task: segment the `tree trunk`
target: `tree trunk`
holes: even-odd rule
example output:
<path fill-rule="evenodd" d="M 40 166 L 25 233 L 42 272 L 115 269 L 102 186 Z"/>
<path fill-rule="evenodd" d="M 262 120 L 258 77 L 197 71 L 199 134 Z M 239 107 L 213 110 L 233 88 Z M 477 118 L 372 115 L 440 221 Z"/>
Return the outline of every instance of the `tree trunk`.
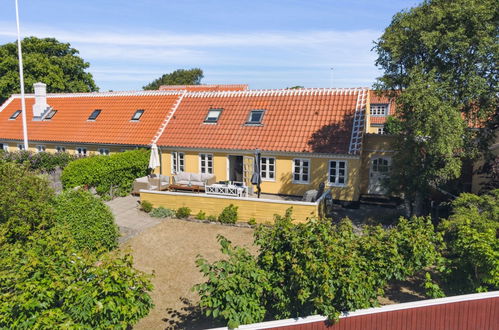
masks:
<path fill-rule="evenodd" d="M 415 198 L 413 211 L 411 216 L 419 216 L 423 215 L 423 203 L 424 201 L 423 194 L 420 193 L 422 192 L 417 191 L 415 195 Z"/>

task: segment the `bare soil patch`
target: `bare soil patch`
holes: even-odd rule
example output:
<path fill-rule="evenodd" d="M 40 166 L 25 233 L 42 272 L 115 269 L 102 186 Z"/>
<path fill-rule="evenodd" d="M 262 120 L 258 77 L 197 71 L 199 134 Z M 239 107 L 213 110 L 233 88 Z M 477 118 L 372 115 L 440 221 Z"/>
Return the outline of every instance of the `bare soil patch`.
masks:
<path fill-rule="evenodd" d="M 154 289 L 151 295 L 155 305 L 154 309 L 133 328 L 138 329 L 203 329 L 218 326 L 223 326 L 223 324 L 214 324 L 210 318 L 206 318 L 201 314 L 197 305 L 199 298 L 197 294 L 191 291 L 192 286 L 203 281 L 203 277 L 195 265 L 196 256 L 200 254 L 210 261 L 216 261 L 222 257 L 217 239 L 218 234 L 225 236 L 235 244 L 256 249 L 252 246 L 253 238 L 253 229 L 219 225 L 220 224 L 205 224 L 172 219 L 168 219 L 130 239 L 122 248 L 131 247 L 136 268 L 148 273 L 156 273 L 153 281 Z"/>

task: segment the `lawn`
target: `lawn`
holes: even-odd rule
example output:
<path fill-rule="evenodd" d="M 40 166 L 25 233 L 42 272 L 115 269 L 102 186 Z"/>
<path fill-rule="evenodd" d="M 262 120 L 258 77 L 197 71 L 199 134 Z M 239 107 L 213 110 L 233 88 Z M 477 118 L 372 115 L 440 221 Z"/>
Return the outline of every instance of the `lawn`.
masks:
<path fill-rule="evenodd" d="M 197 294 L 191 291 L 192 286 L 203 281 L 201 274 L 195 266 L 195 257 L 199 254 L 211 261 L 220 259 L 222 255 L 216 238 L 219 233 L 238 245 L 251 246 L 253 238 L 253 229 L 191 222 L 180 220 L 168 219 L 130 239 L 123 247 L 131 246 L 136 268 L 149 273 L 156 272 L 153 280 L 154 290 L 151 294 L 156 307 L 133 328 L 138 329 L 163 329 L 167 328 L 198 329 L 224 325 L 222 324 L 213 324 L 211 320 L 202 316 L 196 307 L 198 299 Z"/>

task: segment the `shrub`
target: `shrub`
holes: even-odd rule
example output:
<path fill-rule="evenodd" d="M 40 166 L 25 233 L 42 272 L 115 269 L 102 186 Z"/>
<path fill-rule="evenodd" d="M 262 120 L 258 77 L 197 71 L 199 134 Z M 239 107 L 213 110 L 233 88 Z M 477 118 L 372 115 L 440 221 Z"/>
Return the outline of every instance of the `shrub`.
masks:
<path fill-rule="evenodd" d="M 330 219 L 312 219 L 306 223 L 293 225 L 290 208 L 283 217 L 276 215 L 273 227 L 259 226 L 255 232 L 255 244 L 259 253 L 254 257 L 247 248 L 234 247 L 223 237 L 219 238 L 221 250 L 225 255 L 221 260 L 210 263 L 199 257 L 196 264 L 207 280 L 193 288 L 200 294 L 200 306 L 207 316 L 223 319 L 233 328 L 243 323 L 256 322 L 269 319 L 297 317 L 318 314 L 326 315 L 330 319 L 336 319 L 342 311 L 350 311 L 374 306 L 389 281 L 396 279 L 404 279 L 415 274 L 436 263 L 440 256 L 438 249 L 441 242 L 438 234 L 434 232 L 431 221 L 425 218 L 401 219 L 396 227 L 388 229 L 378 226 L 366 226 L 362 232 L 357 231 L 348 218 L 333 226 Z M 435 287 L 428 290 L 434 294 L 439 290 Z"/>
<path fill-rule="evenodd" d="M 71 154 L 63 152 L 61 153 L 50 153 L 46 152 L 34 153 L 30 151 L 18 151 L 14 152 L 8 152 L 0 153 L 0 158 L 8 162 L 13 162 L 19 164 L 26 164 L 30 170 L 39 170 L 43 172 L 51 172 L 58 168 L 62 168 L 66 167 L 69 163 L 78 158 L 74 155 L 69 155 Z"/>
<path fill-rule="evenodd" d="M 154 208 L 150 213 L 151 216 L 153 217 L 162 218 L 171 217 L 175 215 L 175 211 L 167 208 L 161 207 L 157 207 L 159 208 Z"/>
<path fill-rule="evenodd" d="M 180 219 L 189 217 L 191 213 L 191 209 L 187 207 L 182 207 L 178 209 L 177 209 L 176 213 L 176 217 Z"/>
<path fill-rule="evenodd" d="M 230 206 L 225 207 L 221 213 L 218 217 L 218 221 L 222 223 L 227 223 L 232 224 L 237 222 L 238 216 L 237 212 L 238 208 L 238 207 L 233 205 L 233 204 L 228 205 Z"/>
<path fill-rule="evenodd" d="M 63 227 L 57 226 L 49 230 L 36 232 L 26 241 L 13 244 L 0 244 L 0 329 L 55 329 L 60 328 L 87 329 L 128 329 L 148 313 L 153 306 L 149 293 L 152 289 L 150 277 L 133 268 L 133 260 L 130 255 L 118 256 L 106 253 L 98 255 L 91 253 L 82 253 L 75 246 L 71 236 Z"/>
<path fill-rule="evenodd" d="M 201 211 L 200 210 L 196 216 L 196 219 L 203 220 L 207 219 L 206 218 L 206 216 L 205 212 Z"/>
<path fill-rule="evenodd" d="M 448 271 L 448 280 L 451 287 L 459 292 L 471 292 L 476 291 L 495 290 L 499 289 L 499 240 L 497 239 L 499 231 L 499 188 L 486 195 L 479 196 L 467 193 L 462 194 L 452 202 L 452 215 L 441 223 L 440 228 L 444 234 L 447 248 L 446 252 Z"/>
<path fill-rule="evenodd" d="M 77 247 L 82 250 L 87 250 L 96 251 L 100 249 L 111 250 L 117 247 L 118 243 L 119 231 L 114 221 L 114 217 L 110 209 L 104 202 L 87 191 L 81 190 L 72 190 L 61 193 L 55 200 L 55 211 L 56 219 L 59 224 L 66 225 L 75 240 Z"/>
<path fill-rule="evenodd" d="M 8 162 L 0 161 L 0 222 L 5 232 L 5 238 L 10 241 L 24 239 L 37 230 L 46 229 L 52 226 L 53 222 L 53 208 L 51 204 L 54 197 L 54 192 L 50 187 L 48 181 L 43 177 L 30 172 L 26 166 Z"/>
<path fill-rule="evenodd" d="M 134 179 L 147 175 L 149 156 L 149 151 L 145 150 L 134 150 L 113 154 L 109 156 L 94 156 L 79 159 L 70 163 L 64 170 L 62 174 L 61 179 L 65 188 L 72 188 L 78 186 L 83 186 L 94 187 L 99 195 L 112 194 L 112 196 L 120 196 L 127 195 L 131 190 Z"/>
<path fill-rule="evenodd" d="M 141 210 L 142 210 L 147 213 L 151 212 L 153 210 L 153 206 L 152 203 L 146 200 L 144 200 L 140 202 Z"/>
<path fill-rule="evenodd" d="M 210 215 L 207 217 L 207 221 L 208 220 L 212 222 L 216 222 L 217 221 L 217 217 L 214 215 Z"/>
<path fill-rule="evenodd" d="M 256 221 L 257 220 L 253 217 L 249 219 L 248 222 L 249 225 L 253 226 L 257 224 Z"/>

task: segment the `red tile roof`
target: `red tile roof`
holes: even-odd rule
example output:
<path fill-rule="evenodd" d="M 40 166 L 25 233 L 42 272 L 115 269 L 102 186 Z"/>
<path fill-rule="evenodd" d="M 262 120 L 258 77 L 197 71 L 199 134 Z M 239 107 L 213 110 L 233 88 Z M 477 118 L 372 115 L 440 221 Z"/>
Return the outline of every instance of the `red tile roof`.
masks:
<path fill-rule="evenodd" d="M 396 103 L 394 99 L 390 99 L 390 98 L 383 94 L 379 95 L 376 91 L 370 90 L 369 93 L 370 99 L 370 103 L 371 105 L 376 104 L 389 104 L 389 108 L 388 109 L 389 111 L 388 116 L 371 116 L 370 119 L 371 124 L 383 124 L 387 121 L 386 120 L 389 115 L 393 115 L 395 112 L 396 107 Z"/>
<path fill-rule="evenodd" d="M 248 90 L 248 84 L 213 84 L 209 85 L 163 85 L 158 89 L 163 91 L 170 90 L 180 90 L 191 91 L 195 92 L 196 91 L 200 92 L 205 91 L 239 91 Z"/>
<path fill-rule="evenodd" d="M 179 98 L 182 93 L 178 92 L 155 92 L 103 93 L 69 94 L 48 94 L 46 102 L 58 112 L 51 120 L 39 121 L 32 121 L 32 108 L 34 101 L 33 95 L 26 97 L 28 136 L 30 141 L 44 141 L 86 143 L 120 144 L 133 145 L 148 145 Z M 12 96 L 0 109 L 0 139 L 22 140 L 22 116 L 14 120 L 8 118 L 17 110 L 22 108 L 19 96 Z M 86 120 L 94 109 L 102 109 L 101 113 L 95 121 Z M 138 122 L 131 122 L 132 115 L 139 109 L 145 110 L 142 116 Z"/>
<path fill-rule="evenodd" d="M 159 139 L 158 145 L 171 147 L 243 150 L 253 150 L 257 148 L 266 151 L 307 152 L 337 153 L 341 154 L 354 153 L 359 150 L 354 148 L 353 153 L 350 145 L 355 114 L 358 108 L 358 126 L 361 132 L 355 131 L 354 137 L 362 136 L 363 120 L 363 111 L 367 95 L 367 89 L 313 89 L 222 92 L 186 93 L 168 125 Z M 251 110 L 265 109 L 261 127 L 245 125 Z M 219 108 L 223 110 L 216 124 L 203 123 L 210 108 Z"/>

